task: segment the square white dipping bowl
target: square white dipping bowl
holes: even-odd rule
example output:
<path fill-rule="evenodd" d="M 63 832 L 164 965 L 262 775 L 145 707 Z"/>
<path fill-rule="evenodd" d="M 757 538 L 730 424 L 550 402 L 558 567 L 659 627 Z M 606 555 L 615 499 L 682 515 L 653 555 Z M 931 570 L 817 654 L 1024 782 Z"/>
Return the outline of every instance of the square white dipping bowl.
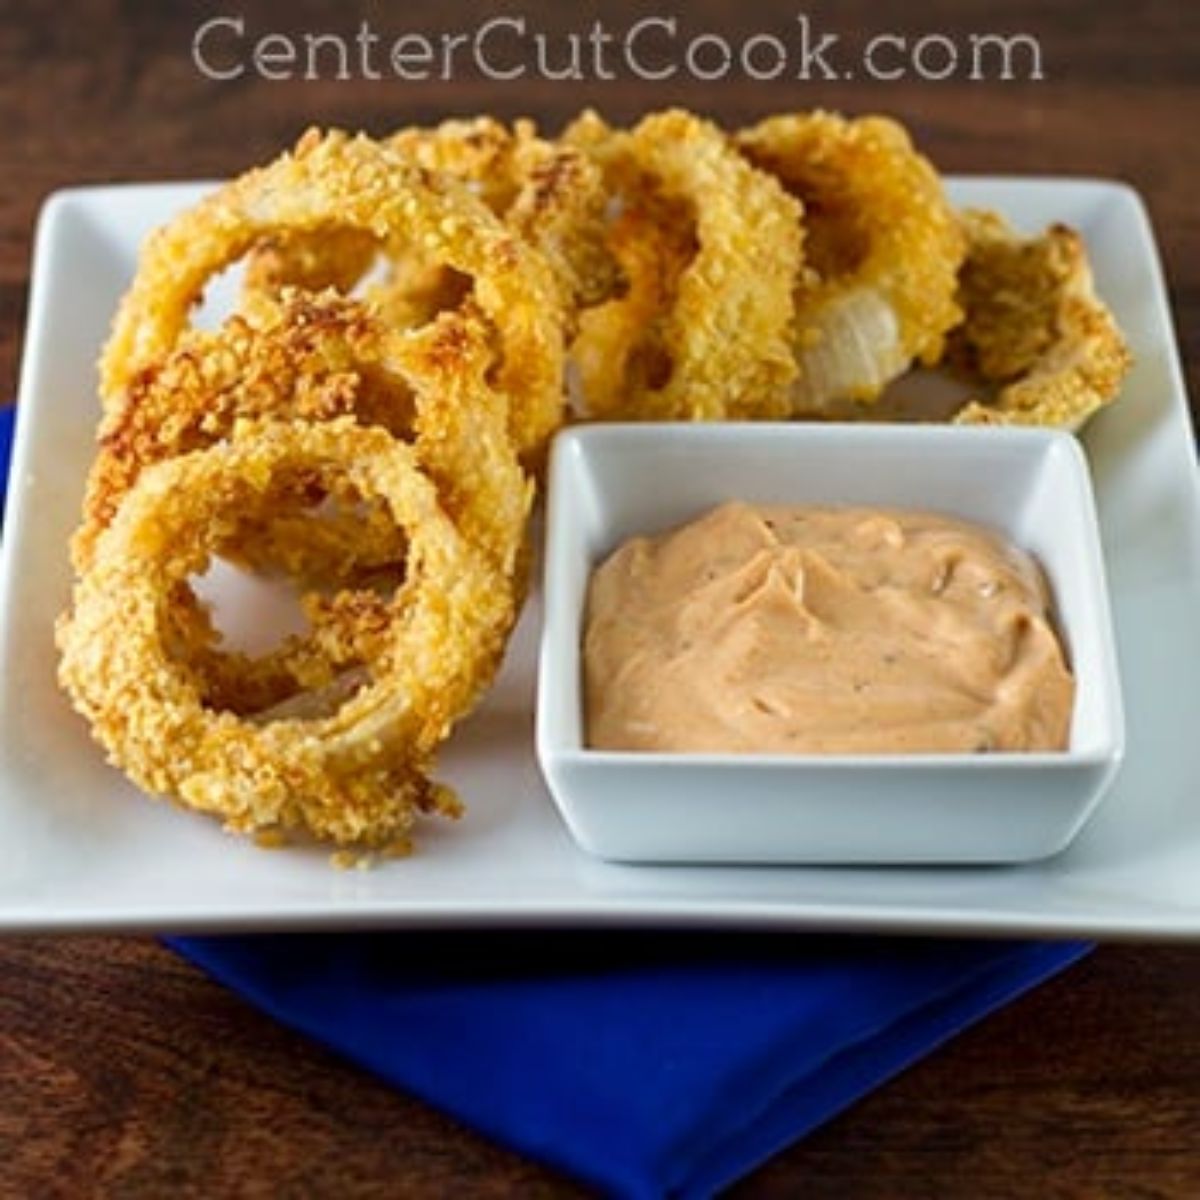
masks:
<path fill-rule="evenodd" d="M 577 844 L 601 858 L 630 862 L 866 864 L 1022 862 L 1063 850 L 1084 824 L 1118 769 L 1124 746 L 1123 712 L 1095 508 L 1086 460 L 1072 435 L 1046 430 L 880 425 L 644 424 L 583 427 L 558 436 L 550 468 L 545 574 L 545 612 L 539 673 L 536 750 L 550 790 Z M 992 527 L 1038 558 L 1052 589 L 1057 624 L 1077 685 L 1068 750 L 1056 753 L 820 755 L 614 752 L 586 748 L 581 655 L 588 583 L 593 570 L 628 537 L 665 532 L 730 499 L 762 504 L 883 506 L 939 512 Z"/>

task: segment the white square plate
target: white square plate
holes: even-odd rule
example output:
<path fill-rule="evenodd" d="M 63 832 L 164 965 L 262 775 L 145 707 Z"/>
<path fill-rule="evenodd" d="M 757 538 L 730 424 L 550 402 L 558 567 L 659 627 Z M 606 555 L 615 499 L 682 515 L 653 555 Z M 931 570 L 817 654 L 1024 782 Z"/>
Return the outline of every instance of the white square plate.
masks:
<path fill-rule="evenodd" d="M 1200 514 L 1194 444 L 1160 267 L 1145 212 L 1135 194 L 1120 185 L 1083 180 L 976 178 L 951 181 L 955 202 L 997 207 L 1028 231 L 1060 219 L 1079 228 L 1089 243 L 1100 291 L 1112 305 L 1138 359 L 1120 403 L 1089 424 L 1084 440 L 1097 494 L 1127 715 L 1127 754 L 1119 776 L 1096 817 L 1066 853 L 1046 862 L 1006 868 L 627 867 L 596 861 L 574 847 L 542 783 L 534 757 L 533 712 L 539 604 L 529 604 L 497 687 L 479 712 L 457 732 L 443 759 L 445 776 L 458 787 L 470 810 L 461 825 L 425 827 L 415 857 L 362 872 L 335 872 L 321 851 L 266 852 L 226 836 L 210 821 L 143 798 L 108 766 L 55 685 L 54 618 L 67 602 L 70 578 L 65 544 L 75 524 L 97 416 L 93 364 L 145 233 L 207 190 L 204 184 L 143 185 L 63 192 L 48 203 L 39 227 L 0 585 L 0 927 L 11 929 L 134 928 L 159 930 L 510 924 L 606 924 L 1007 934 L 1193 937 L 1200 935 L 1200 640 Z"/>

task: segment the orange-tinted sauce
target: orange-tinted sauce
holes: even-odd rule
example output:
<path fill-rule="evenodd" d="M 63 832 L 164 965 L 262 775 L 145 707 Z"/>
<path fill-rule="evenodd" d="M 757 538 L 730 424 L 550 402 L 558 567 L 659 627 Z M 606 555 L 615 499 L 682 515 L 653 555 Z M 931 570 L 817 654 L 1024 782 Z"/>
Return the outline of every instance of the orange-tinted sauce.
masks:
<path fill-rule="evenodd" d="M 692 752 L 875 753 L 1054 750 L 1067 746 L 1075 686 L 1050 620 L 1048 588 L 1034 559 L 984 528 L 930 513 L 865 509 L 758 507 L 731 502 L 664 536 L 627 541 L 597 569 L 590 584 L 584 654 L 587 742 L 592 748 Z"/>

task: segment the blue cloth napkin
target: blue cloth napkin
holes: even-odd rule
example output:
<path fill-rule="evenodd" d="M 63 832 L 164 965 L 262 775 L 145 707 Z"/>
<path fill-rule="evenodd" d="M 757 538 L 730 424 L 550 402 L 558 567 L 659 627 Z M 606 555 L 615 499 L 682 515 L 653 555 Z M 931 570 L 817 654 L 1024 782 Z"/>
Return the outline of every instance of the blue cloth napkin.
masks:
<path fill-rule="evenodd" d="M 570 1172 L 609 1194 L 630 1197 L 708 1196 L 840 1111 L 965 1027 L 1087 953 L 1086 944 L 641 932 L 498 932 L 494 931 L 178 938 L 167 944 L 273 1017 L 513 1148 Z M 7 453 L 12 413 L 0 411 L 0 447 Z"/>
<path fill-rule="evenodd" d="M 972 1022 L 1079 958 L 1088 947 L 1074 944 L 668 934 L 499 934 L 495 932 L 194 938 L 169 943 L 195 963 L 272 1016 L 500 1141 L 621 1197 L 709 1196 L 834 1115 Z"/>

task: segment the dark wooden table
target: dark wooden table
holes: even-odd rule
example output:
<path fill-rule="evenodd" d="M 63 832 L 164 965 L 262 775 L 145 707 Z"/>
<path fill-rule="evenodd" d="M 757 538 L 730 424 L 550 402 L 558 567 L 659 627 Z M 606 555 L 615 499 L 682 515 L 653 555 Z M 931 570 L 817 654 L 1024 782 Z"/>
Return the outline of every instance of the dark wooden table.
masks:
<path fill-rule="evenodd" d="M 677 101 L 735 123 L 770 110 L 817 106 L 886 110 L 904 119 L 944 170 L 1085 173 L 1128 179 L 1147 197 L 1164 253 L 1193 396 L 1200 392 L 1200 213 L 1195 139 L 1200 7 L 1182 0 L 1039 3 L 911 3 L 896 17 L 868 0 L 809 9 L 815 30 L 840 34 L 852 57 L 873 34 L 950 36 L 961 50 L 969 33 L 1030 33 L 1040 41 L 1043 80 L 922 80 L 810 82 L 649 82 L 627 72 L 612 82 L 495 81 L 464 68 L 453 80 L 267 80 L 207 81 L 192 62 L 191 41 L 203 19 L 244 13 L 247 35 L 334 31 L 352 39 L 363 16 L 382 36 L 474 30 L 492 12 L 526 16 L 530 31 L 586 30 L 598 13 L 618 35 L 640 17 L 680 12 L 679 39 L 708 30 L 736 39 L 760 31 L 798 41 L 791 2 L 672 6 L 528 4 L 493 9 L 459 0 L 432 6 L 292 3 L 287 19 L 257 0 L 231 5 L 73 0 L 51 7 L 29 0 L 3 0 L 0 20 L 0 392 L 13 391 L 28 280 L 31 226 L 40 200 L 54 187 L 81 182 L 221 175 L 270 156 L 310 121 L 380 130 L 453 112 L 534 113 L 552 128 L 585 103 L 621 119 Z M 0 945 L 0 1195 L 545 1195 L 576 1195 L 572 1184 L 491 1144 L 413 1100 L 393 1093 L 261 1017 L 147 938 L 12 938 Z M 1110 947 L 967 1034 L 746 1180 L 739 1194 L 792 1196 L 1194 1196 L 1200 1194 L 1200 951 L 1184 947 Z M 235 64 L 233 44 L 212 42 L 222 70 Z"/>

